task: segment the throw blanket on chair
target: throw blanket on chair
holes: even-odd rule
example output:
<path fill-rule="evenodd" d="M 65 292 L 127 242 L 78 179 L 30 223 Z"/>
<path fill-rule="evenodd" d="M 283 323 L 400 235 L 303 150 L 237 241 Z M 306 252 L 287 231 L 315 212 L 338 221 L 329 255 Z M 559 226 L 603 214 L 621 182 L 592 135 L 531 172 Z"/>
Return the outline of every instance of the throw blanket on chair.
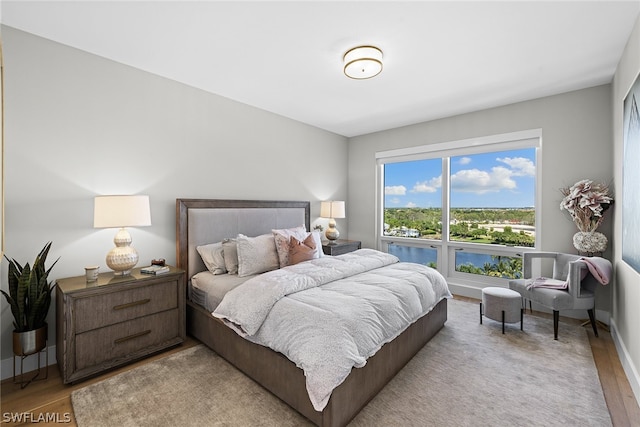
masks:
<path fill-rule="evenodd" d="M 582 261 L 586 264 L 590 274 L 600 283 L 604 286 L 608 284 L 612 275 L 612 266 L 609 260 L 599 257 L 581 257 L 578 261 Z M 541 278 L 527 280 L 527 290 L 534 288 L 566 289 L 568 286 L 568 282 L 550 278 L 540 277 Z M 582 279 L 588 273 L 584 272 Z"/>
<path fill-rule="evenodd" d="M 606 259 L 599 257 L 583 257 L 579 259 L 584 261 L 588 267 L 589 271 L 596 280 L 603 285 L 607 285 L 609 283 L 612 273 L 612 266 L 611 262 Z"/>
<path fill-rule="evenodd" d="M 542 277 L 534 279 L 527 279 L 527 290 L 534 288 L 541 288 L 562 289 L 566 289 L 568 286 L 568 282 L 549 278 Z"/>

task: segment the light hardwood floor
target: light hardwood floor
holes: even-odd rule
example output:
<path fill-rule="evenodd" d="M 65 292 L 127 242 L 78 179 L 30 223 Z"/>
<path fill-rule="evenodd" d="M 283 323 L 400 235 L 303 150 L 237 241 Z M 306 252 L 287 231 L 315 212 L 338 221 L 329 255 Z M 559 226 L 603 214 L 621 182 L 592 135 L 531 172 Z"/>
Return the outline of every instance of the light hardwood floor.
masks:
<path fill-rule="evenodd" d="M 6 422 L 5 414 L 29 414 L 34 419 L 43 419 L 48 416 L 53 416 L 61 421 L 70 420 L 63 425 L 76 426 L 71 403 L 71 393 L 75 390 L 162 357 L 198 344 L 198 340 L 188 337 L 186 341 L 179 346 L 126 366 L 74 385 L 63 385 L 56 365 L 49 366 L 49 374 L 47 380 L 35 381 L 22 390 L 9 379 L 2 382 L 1 391 L 2 423 Z M 620 363 L 615 346 L 609 332 L 605 329 L 599 328 L 599 338 L 594 337 L 592 329 L 588 326 L 587 331 L 605 398 L 613 423 L 614 427 L 640 427 L 640 409 Z M 8 425 L 34 425 L 30 422 L 9 422 Z M 561 317 L 561 322 L 580 323 L 577 321 Z M 60 425 L 53 423 L 37 422 L 37 425 Z M 534 313 L 539 316 L 550 317 L 543 313 Z M 459 298 L 470 301 L 475 301 L 465 298 Z"/>

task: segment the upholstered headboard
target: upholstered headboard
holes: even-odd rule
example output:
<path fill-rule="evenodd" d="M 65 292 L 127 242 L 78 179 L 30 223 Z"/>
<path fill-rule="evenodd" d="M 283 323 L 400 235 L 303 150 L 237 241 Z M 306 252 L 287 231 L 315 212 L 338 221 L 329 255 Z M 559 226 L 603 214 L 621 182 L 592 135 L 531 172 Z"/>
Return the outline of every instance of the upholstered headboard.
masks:
<path fill-rule="evenodd" d="M 257 236 L 262 234 L 271 233 L 271 229 L 279 229 L 295 227 L 303 225 L 309 230 L 310 226 L 310 202 L 300 201 L 257 201 L 213 199 L 176 199 L 176 258 L 177 266 L 187 271 L 188 280 L 195 274 L 206 269 L 196 249 L 197 246 L 221 241 L 226 238 L 235 237 L 240 233 L 250 236 Z"/>

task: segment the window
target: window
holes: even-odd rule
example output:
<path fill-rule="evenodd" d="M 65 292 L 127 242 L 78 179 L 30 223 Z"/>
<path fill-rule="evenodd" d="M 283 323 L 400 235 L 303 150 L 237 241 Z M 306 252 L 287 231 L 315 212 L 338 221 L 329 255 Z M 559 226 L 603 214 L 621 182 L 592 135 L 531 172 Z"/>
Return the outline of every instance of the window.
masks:
<path fill-rule="evenodd" d="M 436 267 L 449 281 L 478 286 L 520 277 L 522 268 L 521 251 L 525 248 L 536 248 L 538 153 L 540 145 L 540 131 L 525 132 L 377 153 L 380 198 L 379 245 L 381 249 L 396 255 L 403 261 L 417 262 Z"/>

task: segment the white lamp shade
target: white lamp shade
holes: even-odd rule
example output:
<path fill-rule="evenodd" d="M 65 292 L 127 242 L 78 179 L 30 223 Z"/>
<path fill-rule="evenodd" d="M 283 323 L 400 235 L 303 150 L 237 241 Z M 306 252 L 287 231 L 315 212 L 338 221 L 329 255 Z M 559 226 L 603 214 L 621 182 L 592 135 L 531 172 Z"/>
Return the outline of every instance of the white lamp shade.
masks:
<path fill-rule="evenodd" d="M 94 206 L 94 228 L 106 228 L 151 226 L 149 197 L 145 195 L 126 195 L 124 196 L 99 196 L 95 197 Z"/>
<path fill-rule="evenodd" d="M 345 75 L 353 79 L 367 79 L 376 76 L 382 71 L 383 65 L 382 61 L 383 55 L 381 50 L 373 46 L 360 46 L 349 50 L 345 54 L 343 58 Z"/>
<path fill-rule="evenodd" d="M 324 218 L 345 218 L 345 201 L 323 201 L 321 203 L 320 216 Z"/>

